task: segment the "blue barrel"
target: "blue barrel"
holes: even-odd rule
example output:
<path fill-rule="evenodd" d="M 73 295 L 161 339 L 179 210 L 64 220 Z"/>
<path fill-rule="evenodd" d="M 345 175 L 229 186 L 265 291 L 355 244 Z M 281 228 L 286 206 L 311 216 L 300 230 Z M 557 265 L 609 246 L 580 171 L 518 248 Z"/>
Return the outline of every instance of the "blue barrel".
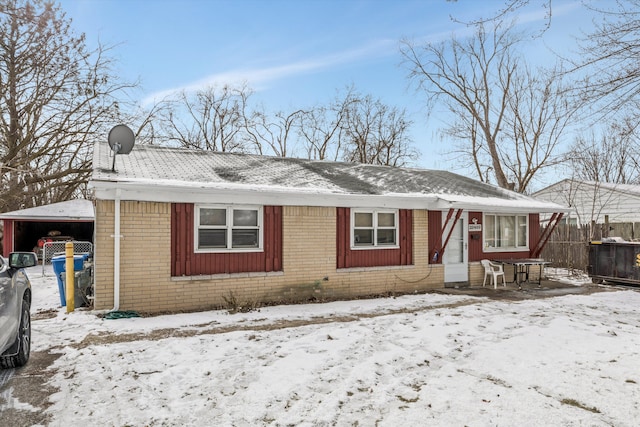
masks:
<path fill-rule="evenodd" d="M 57 256 L 53 256 L 51 260 L 54 272 L 57 278 L 60 298 L 61 306 L 66 306 L 66 300 L 65 285 L 62 279 L 62 273 L 66 273 L 66 255 L 59 255 Z M 87 254 L 79 255 L 74 255 L 74 271 L 81 271 L 84 266 L 84 261 L 88 258 Z"/>

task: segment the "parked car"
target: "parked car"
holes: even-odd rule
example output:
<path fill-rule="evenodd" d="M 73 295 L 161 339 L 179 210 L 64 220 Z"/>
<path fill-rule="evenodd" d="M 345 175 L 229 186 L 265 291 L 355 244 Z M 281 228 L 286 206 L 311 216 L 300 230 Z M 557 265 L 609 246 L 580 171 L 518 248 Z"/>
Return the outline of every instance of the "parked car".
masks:
<path fill-rule="evenodd" d="M 30 355 L 31 341 L 31 321 L 30 317 L 31 293 L 31 285 L 24 268 L 37 265 L 37 254 L 30 252 L 15 252 L 10 254 L 8 260 L 0 255 L 0 368 L 12 368 L 22 366 L 27 363 Z"/>

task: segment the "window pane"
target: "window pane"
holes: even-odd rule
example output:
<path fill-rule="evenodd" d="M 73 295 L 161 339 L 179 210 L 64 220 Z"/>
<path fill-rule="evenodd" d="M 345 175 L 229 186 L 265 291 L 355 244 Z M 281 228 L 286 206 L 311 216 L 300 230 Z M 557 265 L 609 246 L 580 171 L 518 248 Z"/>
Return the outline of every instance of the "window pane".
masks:
<path fill-rule="evenodd" d="M 227 233 L 226 229 L 200 229 L 198 232 L 198 248 L 226 248 L 226 239 Z"/>
<path fill-rule="evenodd" d="M 395 225 L 395 214 L 393 213 L 379 213 L 378 216 L 378 226 L 381 227 L 394 227 Z"/>
<path fill-rule="evenodd" d="M 517 217 L 518 221 L 518 238 L 517 245 L 521 247 L 526 247 L 527 245 L 527 233 L 526 220 L 526 216 L 519 216 Z"/>
<path fill-rule="evenodd" d="M 395 236 L 395 229 L 379 229 L 377 235 L 377 244 L 382 245 L 395 245 L 396 241 Z"/>
<path fill-rule="evenodd" d="M 373 245 L 373 229 L 354 229 L 354 243 L 356 246 Z"/>
<path fill-rule="evenodd" d="M 515 238 L 516 234 L 515 225 L 515 217 L 511 216 L 498 216 L 499 226 L 498 230 L 499 236 L 499 247 L 515 247 Z"/>
<path fill-rule="evenodd" d="M 373 216 L 372 213 L 355 213 L 355 222 L 354 226 L 357 227 L 372 227 L 373 225 L 373 219 L 372 221 Z"/>
<path fill-rule="evenodd" d="M 209 225 L 222 226 L 226 225 L 226 209 L 217 209 L 201 208 L 199 212 L 200 212 L 200 225 Z"/>
<path fill-rule="evenodd" d="M 246 229 L 237 229 L 232 231 L 232 248 L 258 248 L 258 230 Z"/>
<path fill-rule="evenodd" d="M 485 236 L 485 247 L 496 247 L 495 236 L 496 232 L 495 231 L 495 215 L 486 215 L 485 218 L 484 230 Z"/>
<path fill-rule="evenodd" d="M 258 210 L 233 210 L 233 222 L 234 226 L 258 226 Z"/>

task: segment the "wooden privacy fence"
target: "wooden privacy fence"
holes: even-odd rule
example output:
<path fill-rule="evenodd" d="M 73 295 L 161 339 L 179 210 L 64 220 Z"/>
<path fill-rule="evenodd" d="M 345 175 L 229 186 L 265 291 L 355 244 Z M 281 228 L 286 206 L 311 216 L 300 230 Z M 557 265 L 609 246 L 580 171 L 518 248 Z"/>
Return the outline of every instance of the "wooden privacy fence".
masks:
<path fill-rule="evenodd" d="M 616 223 L 594 224 L 590 226 L 579 227 L 575 225 L 559 224 L 554 230 L 540 256 L 550 262 L 552 267 L 555 267 L 586 271 L 588 264 L 588 258 L 589 242 L 593 240 L 599 240 L 606 237 L 620 237 L 627 241 L 636 241 L 640 240 L 640 223 Z"/>

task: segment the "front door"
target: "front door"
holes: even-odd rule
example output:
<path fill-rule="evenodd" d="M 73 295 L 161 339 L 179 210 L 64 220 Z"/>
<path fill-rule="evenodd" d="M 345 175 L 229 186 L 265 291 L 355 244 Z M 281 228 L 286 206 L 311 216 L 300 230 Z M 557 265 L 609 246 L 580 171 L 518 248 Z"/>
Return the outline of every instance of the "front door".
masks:
<path fill-rule="evenodd" d="M 454 227 L 444 252 L 443 259 L 445 286 L 460 282 L 468 283 L 468 243 L 467 239 L 468 233 L 468 216 L 467 212 L 463 212 L 459 219 L 454 224 L 452 217 L 444 230 L 443 239 L 447 237 L 452 227 Z M 443 213 L 443 227 L 446 222 L 446 214 Z"/>

